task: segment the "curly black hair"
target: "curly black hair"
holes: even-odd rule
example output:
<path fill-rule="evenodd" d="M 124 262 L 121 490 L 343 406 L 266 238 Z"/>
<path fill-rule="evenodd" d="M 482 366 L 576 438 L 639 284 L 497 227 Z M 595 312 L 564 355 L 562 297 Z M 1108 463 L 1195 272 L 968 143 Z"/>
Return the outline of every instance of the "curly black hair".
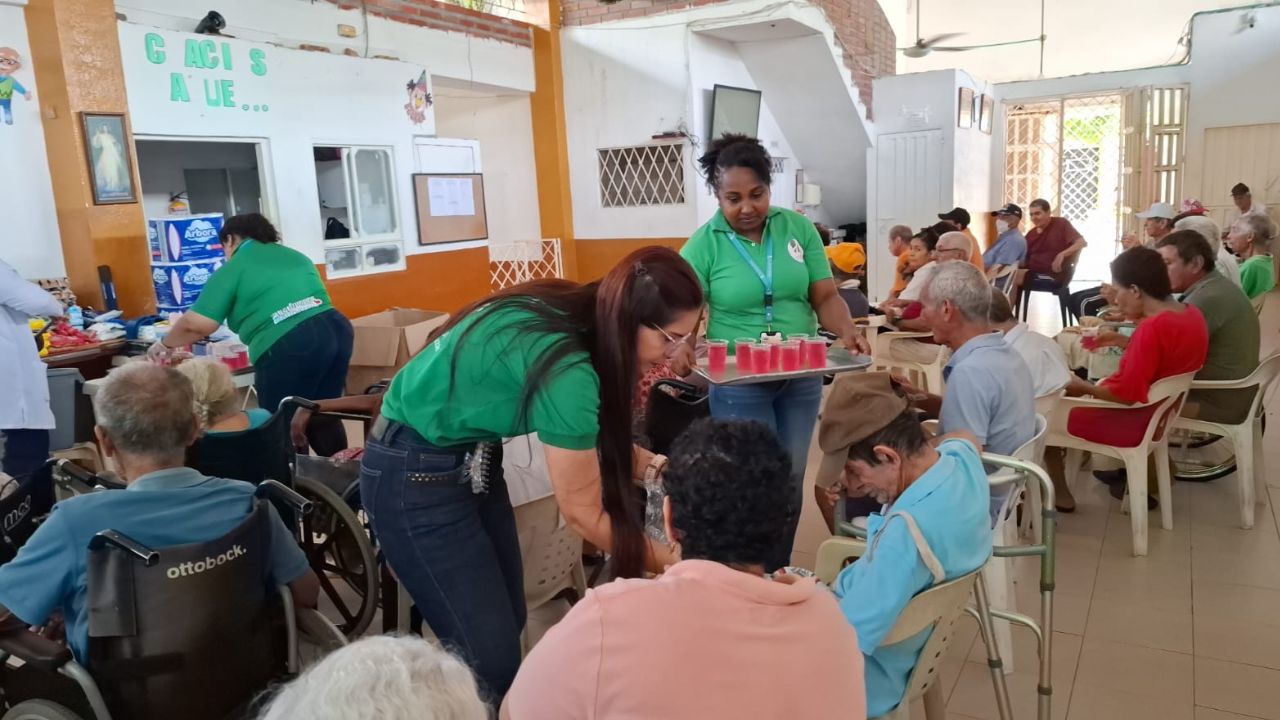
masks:
<path fill-rule="evenodd" d="M 663 479 L 671 506 L 671 523 L 681 544 L 683 559 L 702 559 L 726 564 L 761 565 L 778 546 L 783 545 L 799 511 L 789 454 L 772 430 L 759 422 L 704 419 L 693 424 L 675 441 Z"/>
<path fill-rule="evenodd" d="M 928 251 L 933 253 L 940 239 L 940 235 L 933 227 L 925 227 L 914 234 L 911 239 L 920 238 L 924 243 Z"/>
<path fill-rule="evenodd" d="M 226 243 L 227 239 L 232 235 L 245 239 L 252 239 L 262 243 L 276 243 L 281 240 L 278 231 L 266 217 L 258 213 L 248 213 L 233 216 L 225 221 L 219 233 L 220 242 Z"/>
<path fill-rule="evenodd" d="M 756 174 L 759 181 L 767 186 L 771 185 L 772 162 L 769 153 L 758 139 L 741 134 L 725 134 L 712 142 L 708 150 L 697 160 L 709 187 L 713 193 L 717 192 L 723 172 L 729 169 L 739 167 L 750 169 Z"/>

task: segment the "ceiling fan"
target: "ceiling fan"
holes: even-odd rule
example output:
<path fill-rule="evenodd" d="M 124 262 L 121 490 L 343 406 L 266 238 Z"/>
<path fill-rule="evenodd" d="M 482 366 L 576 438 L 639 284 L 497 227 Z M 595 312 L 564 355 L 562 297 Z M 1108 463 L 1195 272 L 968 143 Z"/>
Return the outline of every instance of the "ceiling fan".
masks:
<path fill-rule="evenodd" d="M 935 51 L 942 52 L 961 52 L 975 49 L 1025 44 L 1039 42 L 1043 53 L 1043 45 L 1046 38 L 1044 31 L 1044 0 L 1041 0 L 1041 33 L 1039 37 L 1020 40 L 962 46 L 944 46 L 939 43 L 967 34 L 960 32 L 942 33 L 927 39 L 920 34 L 920 26 L 922 11 L 922 0 L 917 0 L 915 9 L 917 41 L 913 44 L 899 49 L 906 57 L 915 59 L 926 57 Z"/>

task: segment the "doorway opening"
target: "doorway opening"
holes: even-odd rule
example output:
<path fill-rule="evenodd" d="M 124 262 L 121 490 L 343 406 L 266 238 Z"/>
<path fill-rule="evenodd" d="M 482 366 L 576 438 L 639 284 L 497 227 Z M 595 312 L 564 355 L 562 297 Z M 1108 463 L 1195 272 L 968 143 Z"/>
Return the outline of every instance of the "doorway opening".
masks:
<path fill-rule="evenodd" d="M 142 190 L 142 201 L 145 218 L 160 218 L 182 213 L 178 202 L 184 203 L 190 214 L 219 213 L 226 218 L 239 214 L 257 212 L 268 214 L 271 206 L 266 195 L 267 184 L 262 161 L 262 142 L 250 140 L 190 140 L 179 138 L 140 138 L 136 139 L 137 157 Z"/>

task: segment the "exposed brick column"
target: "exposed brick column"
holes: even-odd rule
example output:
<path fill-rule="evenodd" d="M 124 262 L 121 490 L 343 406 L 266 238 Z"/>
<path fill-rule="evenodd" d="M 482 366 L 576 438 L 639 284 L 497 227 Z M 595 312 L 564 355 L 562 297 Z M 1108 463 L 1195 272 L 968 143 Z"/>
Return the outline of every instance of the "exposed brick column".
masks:
<path fill-rule="evenodd" d="M 518 21 L 468 9 L 457 5 L 433 0 L 365 0 L 368 14 L 395 21 L 444 31 L 464 33 L 472 36 L 531 47 L 532 39 L 529 25 Z M 345 10 L 357 10 L 362 6 L 354 0 L 324 0 Z"/>

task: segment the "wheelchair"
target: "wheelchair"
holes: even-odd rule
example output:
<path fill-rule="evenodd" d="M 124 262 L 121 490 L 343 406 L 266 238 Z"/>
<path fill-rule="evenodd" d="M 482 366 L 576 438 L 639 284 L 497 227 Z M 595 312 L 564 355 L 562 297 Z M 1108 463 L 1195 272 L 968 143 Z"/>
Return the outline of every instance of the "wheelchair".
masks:
<path fill-rule="evenodd" d="M 379 602 L 379 572 L 374 548 L 365 524 L 358 515 L 358 463 L 353 471 L 335 465 L 332 472 L 324 473 L 328 459 L 295 454 L 290 439 L 290 424 L 295 408 L 315 405 L 307 400 L 290 396 L 284 398 L 268 422 L 260 427 L 237 432 L 203 435 L 188 451 L 187 465 L 207 475 L 245 481 L 256 484 L 272 479 L 298 493 L 312 503 L 313 511 L 298 522 L 300 543 L 320 580 L 323 598 L 322 607 L 332 607 L 333 621 L 347 638 L 353 639 L 361 636 L 371 623 Z M 340 481 L 343 471 L 351 476 L 347 482 Z M 279 508 L 284 519 L 287 508 Z"/>
<path fill-rule="evenodd" d="M 207 542 L 153 550 L 112 529 L 97 533 L 90 542 L 86 576 L 89 619 L 88 669 L 76 661 L 67 647 L 28 630 L 22 622 L 12 622 L 0 627 L 0 704 L 4 720 L 107 720 L 111 718 L 215 720 L 253 716 L 255 702 L 269 686 L 297 674 L 301 668 L 300 633 L 327 650 L 346 643 L 340 632 L 314 610 L 294 607 L 288 587 L 268 588 L 267 546 L 271 533 L 268 501 L 285 504 L 297 515 L 306 517 L 312 503 L 278 483 L 268 480 L 259 484 L 253 509 L 239 525 L 223 537 Z M 102 480 L 64 460 L 57 465 L 75 484 L 105 491 Z M 37 482 L 47 479 L 48 464 Z M 44 693 L 52 687 L 56 700 Z M 22 661 L 16 668 L 9 659 Z"/>

